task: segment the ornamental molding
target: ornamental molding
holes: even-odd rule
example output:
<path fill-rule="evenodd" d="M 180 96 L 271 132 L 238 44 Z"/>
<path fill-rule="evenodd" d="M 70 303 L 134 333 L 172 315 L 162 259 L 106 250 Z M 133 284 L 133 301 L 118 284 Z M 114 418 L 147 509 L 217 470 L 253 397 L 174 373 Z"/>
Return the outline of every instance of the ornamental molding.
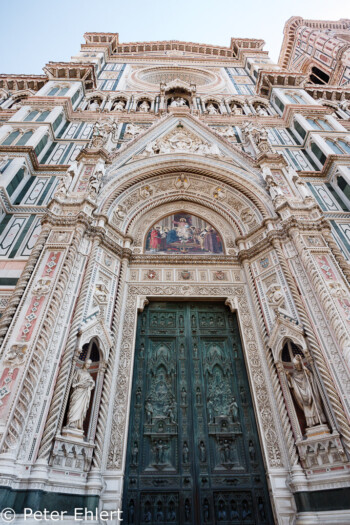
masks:
<path fill-rule="evenodd" d="M 181 285 L 167 285 L 154 283 L 154 285 L 129 285 L 126 291 L 126 302 L 120 346 L 119 361 L 118 367 L 115 371 L 116 382 L 111 418 L 110 438 L 105 441 L 109 444 L 105 460 L 107 470 L 124 470 L 125 461 L 128 417 L 125 408 L 130 406 L 130 386 L 132 378 L 132 372 L 137 311 L 140 304 L 140 296 L 142 303 L 152 297 L 167 297 L 206 298 L 219 297 L 227 301 L 231 309 L 238 306 L 238 317 L 242 332 L 242 341 L 247 360 L 247 371 L 250 375 L 253 394 L 256 404 L 257 421 L 263 440 L 263 448 L 266 455 L 269 468 L 281 468 L 284 464 L 283 453 L 280 446 L 279 433 L 276 426 L 274 409 L 271 400 L 272 394 L 269 387 L 268 373 L 263 364 L 264 360 L 255 329 L 246 291 L 244 285 L 236 285 L 222 286 L 185 284 Z"/>

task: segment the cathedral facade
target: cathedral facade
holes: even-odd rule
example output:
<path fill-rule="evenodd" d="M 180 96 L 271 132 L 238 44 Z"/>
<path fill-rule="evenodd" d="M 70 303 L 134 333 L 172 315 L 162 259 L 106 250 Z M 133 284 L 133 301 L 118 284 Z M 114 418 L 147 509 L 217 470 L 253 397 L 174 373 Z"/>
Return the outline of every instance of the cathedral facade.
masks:
<path fill-rule="evenodd" d="M 48 62 L 42 75 L 0 75 L 0 251 L 1 365 L 0 378 L 0 501 L 4 523 L 12 508 L 18 523 L 34 523 L 34 512 L 63 517 L 66 523 L 187 524 L 348 524 L 350 518 L 350 20 L 318 21 L 295 17 L 287 21 L 278 65 L 271 62 L 262 40 L 232 38 L 228 47 L 177 41 L 119 43 L 118 33 L 87 33 L 80 52 L 67 63 Z"/>

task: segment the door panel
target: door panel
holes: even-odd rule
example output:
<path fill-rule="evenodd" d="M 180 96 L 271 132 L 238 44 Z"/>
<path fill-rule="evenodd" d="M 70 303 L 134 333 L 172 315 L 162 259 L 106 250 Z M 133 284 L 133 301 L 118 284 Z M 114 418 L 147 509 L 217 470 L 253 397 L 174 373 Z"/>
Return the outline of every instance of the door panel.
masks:
<path fill-rule="evenodd" d="M 261 453 L 236 317 L 225 306 L 218 303 L 202 303 L 159 302 L 149 304 L 139 318 L 138 322 L 123 502 L 124 524 L 179 524 L 183 525 L 214 524 L 273 524 Z"/>

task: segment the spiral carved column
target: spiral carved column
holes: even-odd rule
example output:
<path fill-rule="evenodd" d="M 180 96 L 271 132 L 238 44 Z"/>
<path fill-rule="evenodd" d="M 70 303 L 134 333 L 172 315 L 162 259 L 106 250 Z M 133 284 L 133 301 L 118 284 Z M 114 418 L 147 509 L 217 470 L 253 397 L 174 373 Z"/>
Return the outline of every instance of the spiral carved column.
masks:
<path fill-rule="evenodd" d="M 110 353 L 104 380 L 103 388 L 100 405 L 99 417 L 96 430 L 95 445 L 93 460 L 93 469 L 99 469 L 102 461 L 103 446 L 105 438 L 105 432 L 107 420 L 110 394 L 112 385 L 112 380 L 116 358 L 118 329 L 120 325 L 121 312 L 124 295 L 124 291 L 126 286 L 126 278 L 131 252 L 124 250 L 124 253 L 119 274 L 119 278 L 112 324 L 113 344 Z"/>
<path fill-rule="evenodd" d="M 68 396 L 67 385 L 70 374 L 71 367 L 75 349 L 76 349 L 77 337 L 82 320 L 83 313 L 89 288 L 92 273 L 95 265 L 97 252 L 100 242 L 100 237 L 94 239 L 88 262 L 83 280 L 83 285 L 78 299 L 73 318 L 64 353 L 60 365 L 60 369 L 56 383 L 48 415 L 42 437 L 38 454 L 38 459 L 43 459 L 48 460 L 50 453 L 52 443 L 57 429 L 63 416 L 62 411 L 62 406 L 64 406 L 64 399 Z"/>
<path fill-rule="evenodd" d="M 50 231 L 49 227 L 45 226 L 41 232 L 37 240 L 29 258 L 18 281 L 7 306 L 0 321 L 0 345 L 1 345 L 17 309 L 27 285 L 36 265 Z M 2 350 L 0 354 L 1 356 Z"/>
<path fill-rule="evenodd" d="M 278 408 L 286 441 L 290 464 L 292 466 L 298 463 L 298 456 L 292 429 L 289 418 L 279 380 L 271 350 L 270 349 L 267 344 L 268 336 L 260 305 L 256 288 L 250 266 L 247 260 L 243 260 L 243 266 L 248 280 L 248 284 L 256 305 L 257 311 L 259 312 L 258 316 L 260 331 L 263 335 L 266 357 L 273 388 L 276 398 Z"/>
<path fill-rule="evenodd" d="M 328 395 L 338 423 L 340 431 L 344 439 L 344 443 L 350 453 L 350 428 L 347 418 L 328 368 L 321 350 L 318 343 L 307 313 L 301 299 L 293 277 L 281 246 L 279 240 L 273 240 L 272 243 L 275 249 L 289 287 L 291 291 L 295 305 L 300 316 L 308 343 L 319 370 Z M 293 238 L 297 232 L 294 233 L 291 231 Z"/>

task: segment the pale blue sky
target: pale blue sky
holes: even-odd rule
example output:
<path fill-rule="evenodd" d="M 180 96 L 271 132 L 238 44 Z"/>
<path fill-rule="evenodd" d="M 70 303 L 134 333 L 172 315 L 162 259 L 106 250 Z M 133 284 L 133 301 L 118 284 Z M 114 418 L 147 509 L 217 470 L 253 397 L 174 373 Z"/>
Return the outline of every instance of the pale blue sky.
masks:
<path fill-rule="evenodd" d="M 120 42 L 163 40 L 181 40 L 228 46 L 232 37 L 263 38 L 266 43 L 265 49 L 270 51 L 271 59 L 277 60 L 282 40 L 284 23 L 290 16 L 301 16 L 305 18 L 337 20 L 341 18 L 350 18 L 350 0 L 250 0 L 93 0 L 61 0 L 50 2 L 46 0 L 1 0 L 0 63 L 0 73 L 41 74 L 43 66 L 49 61 L 66 61 L 80 50 L 84 32 L 118 32 Z"/>

